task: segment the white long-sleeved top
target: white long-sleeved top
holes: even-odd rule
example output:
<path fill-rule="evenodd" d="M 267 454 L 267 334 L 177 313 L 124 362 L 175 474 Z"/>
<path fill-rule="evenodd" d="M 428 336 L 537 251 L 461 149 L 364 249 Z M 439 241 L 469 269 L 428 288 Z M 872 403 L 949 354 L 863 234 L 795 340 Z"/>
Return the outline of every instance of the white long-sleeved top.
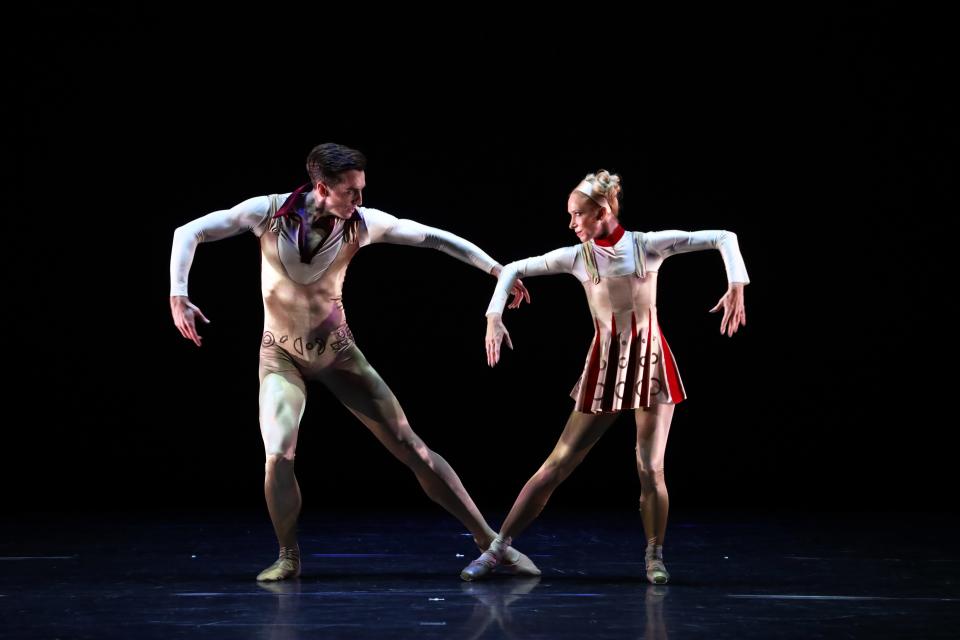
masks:
<path fill-rule="evenodd" d="M 666 230 L 642 233 L 643 259 L 642 271 L 657 272 L 665 258 L 675 254 L 712 249 L 719 250 L 723 259 L 729 283 L 750 283 L 735 233 L 722 230 L 706 230 L 690 232 L 677 230 Z M 502 313 L 509 293 L 517 279 L 522 277 L 565 273 L 573 275 L 581 282 L 586 282 L 591 277 L 584 262 L 580 244 L 554 250 L 545 254 L 516 261 L 505 266 L 499 276 L 497 285 L 487 310 L 487 315 Z M 611 247 L 591 241 L 600 277 L 626 275 L 638 272 L 634 234 L 630 232 L 625 232 Z"/>
<path fill-rule="evenodd" d="M 189 272 L 197 246 L 202 242 L 218 240 L 251 231 L 259 238 L 269 228 L 274 218 L 273 214 L 291 194 L 284 194 L 276 196 L 260 196 L 249 199 L 227 210 L 216 211 L 187 223 L 175 230 L 170 264 L 171 296 L 187 296 Z M 489 273 L 498 263 L 474 244 L 454 234 L 407 219 L 400 219 L 377 209 L 358 206 L 360 247 L 377 243 L 388 243 L 435 248 Z M 300 284 L 308 285 L 322 278 L 326 270 L 338 255 L 342 245 L 343 221 L 337 220 L 333 230 L 309 262 L 303 262 L 297 240 L 297 223 L 293 220 L 275 224 L 279 236 L 277 250 L 288 278 Z"/>

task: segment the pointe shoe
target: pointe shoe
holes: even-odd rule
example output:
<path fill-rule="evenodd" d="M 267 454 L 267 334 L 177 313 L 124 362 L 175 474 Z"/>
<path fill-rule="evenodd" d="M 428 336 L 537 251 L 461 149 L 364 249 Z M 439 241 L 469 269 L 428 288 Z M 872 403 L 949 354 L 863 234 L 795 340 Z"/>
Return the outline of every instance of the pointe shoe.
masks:
<path fill-rule="evenodd" d="M 461 579 L 468 582 L 482 578 L 490 574 L 493 569 L 501 563 L 501 558 L 489 550 L 485 551 L 460 572 Z"/>
<path fill-rule="evenodd" d="M 499 573 L 504 573 L 519 576 L 540 576 L 541 572 L 531 559 L 523 553 L 513 547 L 508 547 L 506 555 L 494 569 Z"/>

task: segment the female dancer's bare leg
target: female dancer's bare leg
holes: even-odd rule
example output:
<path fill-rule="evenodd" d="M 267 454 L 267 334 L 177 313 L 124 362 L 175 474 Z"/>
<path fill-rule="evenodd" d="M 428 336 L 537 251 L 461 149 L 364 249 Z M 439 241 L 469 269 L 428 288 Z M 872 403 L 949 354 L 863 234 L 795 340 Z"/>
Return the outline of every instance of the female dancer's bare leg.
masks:
<path fill-rule="evenodd" d="M 675 404 L 656 404 L 648 409 L 637 409 L 635 413 L 637 429 L 637 444 L 636 449 L 637 465 L 641 486 L 640 510 L 647 543 L 645 558 L 647 578 L 653 584 L 664 584 L 670 579 L 663 562 L 662 548 L 665 536 L 669 505 L 669 499 L 664 476 L 664 457 Z"/>
<path fill-rule="evenodd" d="M 500 533 L 484 553 L 461 572 L 461 578 L 469 581 L 485 576 L 495 567 L 502 562 L 504 550 L 511 544 L 514 536 L 518 536 L 541 512 L 555 489 L 569 476 L 614 421 L 617 413 L 591 414 L 573 411 L 553 451 L 540 468 L 523 487 L 505 521 Z"/>

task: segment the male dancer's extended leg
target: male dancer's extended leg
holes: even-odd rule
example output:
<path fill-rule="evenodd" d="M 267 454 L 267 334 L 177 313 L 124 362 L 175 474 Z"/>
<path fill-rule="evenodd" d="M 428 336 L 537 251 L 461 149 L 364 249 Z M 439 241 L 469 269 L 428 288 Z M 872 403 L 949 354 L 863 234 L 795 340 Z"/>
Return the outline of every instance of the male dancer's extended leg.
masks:
<path fill-rule="evenodd" d="M 336 363 L 319 374 L 319 378 L 395 457 L 409 467 L 428 496 L 454 516 L 471 532 L 478 547 L 486 548 L 496 535 L 483 517 L 452 467 L 438 454 L 429 448 L 411 428 L 401 407 L 393 393 L 355 345 L 351 345 Z M 515 567 L 519 572 L 538 575 L 540 571 L 523 555 L 510 553 L 508 559 L 522 563 Z"/>

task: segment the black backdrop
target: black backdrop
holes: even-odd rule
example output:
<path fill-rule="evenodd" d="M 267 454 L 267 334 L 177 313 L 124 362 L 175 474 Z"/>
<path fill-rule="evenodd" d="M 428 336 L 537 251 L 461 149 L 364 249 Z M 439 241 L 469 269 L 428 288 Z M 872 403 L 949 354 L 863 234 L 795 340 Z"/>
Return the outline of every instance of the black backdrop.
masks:
<path fill-rule="evenodd" d="M 201 350 L 181 338 L 170 322 L 167 299 L 170 239 L 176 225 L 254 195 L 289 191 L 305 180 L 303 161 L 311 146 L 329 140 L 359 148 L 369 156 L 365 204 L 463 235 L 505 262 L 577 242 L 566 227 L 565 196 L 583 174 L 603 167 L 624 175 L 624 226 L 637 230 L 724 228 L 736 231 L 752 280 L 746 291 L 749 325 L 732 339 L 718 335 L 719 317 L 707 313 L 725 289 L 722 261 L 714 251 L 673 257 L 662 268 L 658 307 L 691 399 L 677 408 L 667 455 L 667 477 L 676 506 L 731 508 L 946 509 L 951 503 L 951 339 L 945 328 L 956 307 L 946 269 L 952 249 L 957 132 L 947 95 L 948 48 L 935 16 L 907 15 L 893 4 L 865 11 L 777 14 L 642 16 L 620 24 L 565 15 L 556 28 L 534 18 L 522 25 L 479 16 L 450 17 L 446 27 L 374 31 L 365 17 L 262 15 L 231 23 L 223 17 L 172 16 L 137 10 L 45 11 L 19 26 L 24 41 L 12 51 L 18 111 L 5 128 L 14 153 L 14 200 L 8 213 L 8 405 L 4 502 L 19 510 L 255 507 L 261 503 L 262 451 L 257 424 L 257 351 L 262 323 L 257 242 L 251 234 L 200 247 L 191 275 L 191 298 L 212 319 Z M 573 404 L 569 397 L 593 332 L 580 285 L 570 276 L 529 279 L 534 305 L 505 316 L 517 349 L 490 371 L 483 357 L 484 312 L 494 280 L 436 251 L 381 245 L 364 249 L 350 267 L 343 300 L 361 349 L 398 395 L 415 429 L 456 468 L 481 507 L 497 519 L 552 447 Z M 322 387 L 312 387 L 300 437 L 298 472 L 308 508 L 422 506 L 427 502 L 414 481 Z M 632 508 L 638 495 L 631 418 L 624 415 L 555 497 L 557 506 Z"/>

